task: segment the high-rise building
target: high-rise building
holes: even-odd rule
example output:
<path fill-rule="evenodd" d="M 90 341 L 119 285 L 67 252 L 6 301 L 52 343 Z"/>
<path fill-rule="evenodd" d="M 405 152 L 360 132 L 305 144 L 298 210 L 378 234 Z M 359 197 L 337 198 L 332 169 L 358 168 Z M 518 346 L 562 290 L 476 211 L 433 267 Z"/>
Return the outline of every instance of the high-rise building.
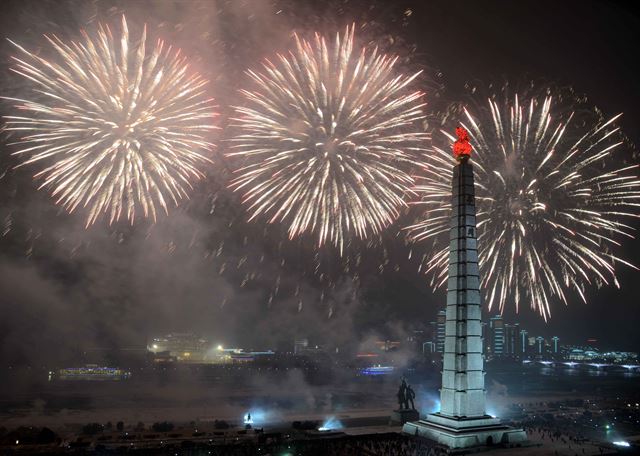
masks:
<path fill-rule="evenodd" d="M 545 342 L 543 337 L 539 336 L 535 338 L 536 342 L 536 351 L 537 355 L 543 355 L 545 352 Z"/>
<path fill-rule="evenodd" d="M 446 314 L 444 310 L 438 312 L 436 320 L 436 349 L 438 353 L 444 353 L 445 341 Z"/>
<path fill-rule="evenodd" d="M 524 329 L 520 331 L 520 351 L 522 355 L 522 356 L 526 356 L 528 353 L 529 342 L 528 337 L 528 332 Z"/>
<path fill-rule="evenodd" d="M 308 346 L 308 339 L 306 338 L 299 338 L 294 340 L 294 354 L 298 355 L 299 354 L 300 354 L 306 350 Z"/>
<path fill-rule="evenodd" d="M 495 357 L 502 357 L 505 353 L 505 330 L 504 321 L 501 315 L 496 315 L 490 318 L 489 325 L 489 330 L 491 341 L 490 346 L 491 350 L 491 354 Z"/>
<path fill-rule="evenodd" d="M 519 341 L 519 324 L 504 324 L 504 346 L 503 355 L 512 358 L 519 358 L 521 354 L 520 346 Z"/>
<path fill-rule="evenodd" d="M 422 350 L 423 354 L 431 354 L 436 353 L 436 344 L 432 341 L 427 341 L 422 344 Z"/>
<path fill-rule="evenodd" d="M 552 339 L 552 352 L 554 356 L 559 354 L 559 337 L 557 336 L 553 336 Z"/>

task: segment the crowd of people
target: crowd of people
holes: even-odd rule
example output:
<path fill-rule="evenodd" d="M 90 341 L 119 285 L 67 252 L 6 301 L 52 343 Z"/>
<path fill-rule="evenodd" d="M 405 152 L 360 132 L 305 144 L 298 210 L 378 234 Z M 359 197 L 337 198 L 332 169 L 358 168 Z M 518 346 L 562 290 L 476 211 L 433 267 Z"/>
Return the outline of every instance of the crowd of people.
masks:
<path fill-rule="evenodd" d="M 231 456 L 268 455 L 311 456 L 442 456 L 447 454 L 445 449 L 435 445 L 431 442 L 416 440 L 403 435 L 390 433 L 364 436 L 343 436 L 333 439 L 312 439 L 265 446 L 255 445 L 246 445 L 222 447 L 216 448 L 212 454 L 223 454 Z"/>
<path fill-rule="evenodd" d="M 563 455 L 572 455 L 576 456 L 589 455 L 598 455 L 604 453 L 604 448 L 591 440 L 587 439 L 580 435 L 576 435 L 563 429 L 540 426 L 525 427 L 525 429 L 530 440 L 536 443 L 541 443 L 549 448 L 549 454 L 556 456 Z"/>

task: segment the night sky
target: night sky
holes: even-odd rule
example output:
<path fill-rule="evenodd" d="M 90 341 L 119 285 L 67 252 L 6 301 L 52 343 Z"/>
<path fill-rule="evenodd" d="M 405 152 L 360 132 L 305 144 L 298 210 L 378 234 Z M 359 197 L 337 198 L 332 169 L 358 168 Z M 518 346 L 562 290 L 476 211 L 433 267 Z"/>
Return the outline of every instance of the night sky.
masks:
<path fill-rule="evenodd" d="M 229 345 L 261 348 L 291 345 L 294 336 L 304 335 L 323 343 L 361 343 L 376 337 L 401 337 L 419 321 L 429 322 L 444 303 L 443 291 L 433 294 L 413 262 L 405 260 L 408 250 L 390 229 L 383 241 L 392 266 L 377 274 L 381 247 L 365 251 L 357 285 L 342 272 L 335 252 L 330 248 L 318 254 L 333 285 L 312 275 L 314 252 L 308 239 L 289 243 L 283 231 L 249 223 L 235 196 L 224 190 L 229 173 L 221 158 L 226 132 L 217 132 L 216 166 L 186 202 L 153 225 L 143 222 L 131 227 L 124 223 L 110 227 L 100 222 L 85 231 L 82 214 L 69 215 L 54 206 L 46 192 L 38 192 L 28 168 L 12 169 L 18 162 L 11 155 L 10 136 L 4 131 L 0 145 L 0 221 L 4 235 L 0 240 L 0 363 L 53 362 L 66 359 L 85 347 L 143 347 L 148 337 L 165 332 L 194 330 Z M 423 87 L 434 112 L 450 101 L 461 101 L 467 84 L 535 83 L 570 86 L 609 116 L 624 112 L 620 124 L 631 143 L 640 143 L 638 74 L 640 66 L 635 44 L 640 38 L 640 17 L 621 2 L 553 1 L 379 1 L 155 1 L 4 1 L 0 3 L 0 28 L 2 35 L 33 49 L 43 45 L 43 32 L 73 38 L 81 27 L 91 27 L 96 21 L 113 22 L 125 11 L 132 29 L 145 22 L 161 36 L 183 49 L 211 84 L 224 123 L 237 90 L 244 81 L 243 71 L 290 44 L 290 31 L 336 31 L 353 22 L 368 23 L 366 38 L 401 56 L 407 69 L 424 69 Z M 603 348 L 640 350 L 637 272 L 620 265 L 618 276 L 622 288 L 589 289 L 587 306 L 572 294 L 570 306 L 555 305 L 548 324 L 525 306 L 517 316 L 510 308 L 505 316 L 536 334 L 559 335 L 563 341 L 578 343 L 594 336 Z M 21 80 L 8 72 L 11 45 L 4 39 L 0 44 L 0 91 L 3 96 L 17 96 L 25 89 Z M 634 240 L 624 243 L 625 258 L 639 265 L 640 242 Z M 3 100 L 0 110 L 4 116 L 11 112 L 11 104 Z M 354 241 L 354 252 L 366 247 Z M 276 282 L 278 293 L 269 303 Z"/>

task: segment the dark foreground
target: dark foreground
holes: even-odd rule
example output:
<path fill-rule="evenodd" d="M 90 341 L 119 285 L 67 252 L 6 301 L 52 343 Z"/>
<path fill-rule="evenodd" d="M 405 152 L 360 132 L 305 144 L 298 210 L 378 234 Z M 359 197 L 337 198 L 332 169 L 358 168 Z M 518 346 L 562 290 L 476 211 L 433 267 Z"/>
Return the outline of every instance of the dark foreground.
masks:
<path fill-rule="evenodd" d="M 73 440 L 65 440 L 46 428 L 21 428 L 5 434 L 0 438 L 0 455 L 38 455 L 42 454 L 63 455 L 177 455 L 262 456 L 330 456 L 334 455 L 391 456 L 436 456 L 452 454 L 459 455 L 480 452 L 486 455 L 554 456 L 636 454 L 640 453 L 640 436 L 627 438 L 625 447 L 610 441 L 589 439 L 579 433 L 576 427 L 561 421 L 556 422 L 536 416 L 531 416 L 521 422 L 511 423 L 525 428 L 530 440 L 526 445 L 511 448 L 496 446 L 465 450 L 451 451 L 431 441 L 403 435 L 399 428 L 379 423 L 379 418 L 361 422 L 363 427 L 324 431 L 316 430 L 318 423 L 310 421 L 296 422 L 285 428 L 255 429 L 233 426 L 221 430 L 222 422 L 195 430 L 192 424 L 174 429 L 104 431 L 100 429 L 89 429 Z"/>

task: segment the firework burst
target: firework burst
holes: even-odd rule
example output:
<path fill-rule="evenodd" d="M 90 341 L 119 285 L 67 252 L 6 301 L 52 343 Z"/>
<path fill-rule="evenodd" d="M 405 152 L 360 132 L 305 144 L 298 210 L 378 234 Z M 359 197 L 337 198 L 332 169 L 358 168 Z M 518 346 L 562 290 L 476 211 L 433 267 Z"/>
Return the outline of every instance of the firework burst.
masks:
<path fill-rule="evenodd" d="M 88 209 L 87 226 L 95 222 L 101 214 L 108 214 L 110 224 L 124 216 L 132 222 L 138 213 L 155 220 L 158 208 L 167 212 L 168 201 L 177 204 L 179 200 L 186 197 L 192 181 L 204 177 L 200 167 L 209 161 L 202 153 L 213 146 L 204 138 L 213 127 L 210 120 L 214 117 L 211 99 L 205 95 L 206 80 L 190 70 L 185 57 L 159 39 L 154 46 L 147 44 L 146 26 L 139 39 L 131 42 L 125 17 L 123 15 L 121 33 L 116 37 L 109 27 L 100 25 L 95 36 L 82 31 L 82 41 L 66 43 L 56 37 L 46 37 L 55 55 L 50 60 L 39 56 L 14 43 L 21 56 L 12 58 L 16 66 L 12 70 L 27 79 L 32 86 L 34 96 L 30 100 L 11 98 L 20 114 L 6 117 L 7 130 L 20 134 L 20 150 L 14 153 L 23 159 L 23 164 L 37 164 L 43 167 L 34 177 L 44 180 L 40 188 L 47 187 L 57 202 L 70 212 L 82 206 Z"/>
<path fill-rule="evenodd" d="M 575 291 L 585 303 L 585 288 L 589 285 L 618 284 L 615 273 L 616 263 L 631 264 L 613 253 L 622 239 L 633 237 L 633 228 L 624 221 L 638 216 L 640 188 L 636 165 L 624 164 L 632 158 L 624 155 L 622 138 L 616 123 L 619 115 L 607 120 L 593 112 L 577 111 L 574 102 L 554 95 L 515 97 L 490 98 L 487 103 L 456 110 L 456 120 L 469 131 L 474 148 L 473 162 L 476 174 L 476 193 L 481 275 L 489 308 L 497 307 L 502 312 L 507 304 L 513 304 L 517 310 L 521 302 L 527 302 L 546 319 L 550 317 L 552 301 L 557 300 L 567 303 L 569 290 Z M 454 140 L 448 129 L 435 137 L 427 168 L 415 189 L 422 198 L 419 203 L 425 210 L 419 222 L 407 229 L 413 239 L 431 241 L 434 249 L 424 263 L 425 270 L 432 275 L 432 286 L 439 287 L 446 283 L 452 166 L 451 145 Z"/>
<path fill-rule="evenodd" d="M 418 131 L 418 121 L 423 118 L 422 93 L 409 89 L 417 74 L 406 76 L 396 72 L 397 58 L 380 54 L 377 49 L 354 49 L 354 26 L 331 42 L 317 34 L 312 42 L 295 36 L 295 48 L 287 55 L 278 55 L 275 61 L 264 61 L 262 72 L 247 72 L 256 89 L 242 91 L 246 104 L 237 108 L 236 132 L 229 156 L 241 158 L 244 162 L 231 185 L 234 190 L 243 192 L 243 200 L 254 218 L 265 215 L 270 222 L 284 222 L 291 238 L 306 232 L 312 232 L 320 246 L 328 240 L 342 250 L 347 236 L 352 233 L 361 238 L 377 233 L 396 219 L 413 182 L 409 170 L 415 165 L 422 150 L 425 134 Z"/>

